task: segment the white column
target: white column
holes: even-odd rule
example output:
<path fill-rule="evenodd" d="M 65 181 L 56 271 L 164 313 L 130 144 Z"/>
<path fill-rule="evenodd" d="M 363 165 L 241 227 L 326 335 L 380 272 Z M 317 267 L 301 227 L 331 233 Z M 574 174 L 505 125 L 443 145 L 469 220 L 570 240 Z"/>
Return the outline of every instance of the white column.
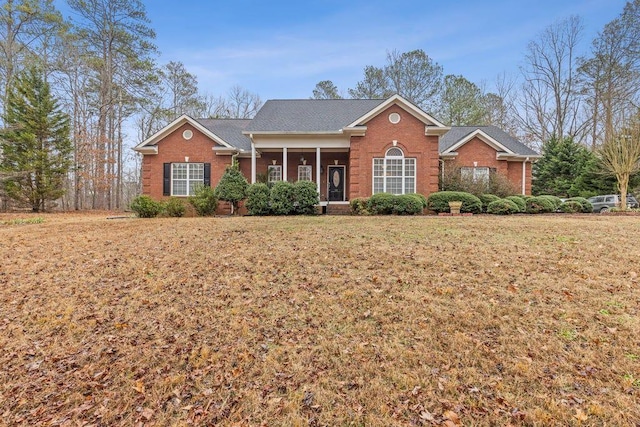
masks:
<path fill-rule="evenodd" d="M 527 158 L 524 162 L 523 160 L 522 171 L 522 195 L 525 195 L 526 191 L 526 161 L 529 159 Z"/>
<path fill-rule="evenodd" d="M 251 146 L 251 182 L 252 184 L 256 183 L 256 151 L 254 143 L 252 141 Z"/>
<path fill-rule="evenodd" d="M 282 164 L 283 162 L 282 180 L 287 182 L 288 178 L 287 173 L 288 165 L 287 160 L 288 156 L 287 147 L 283 147 L 283 159 Z"/>
<path fill-rule="evenodd" d="M 317 189 L 319 196 L 321 193 L 321 182 L 320 184 L 321 178 L 321 151 L 320 147 L 316 147 L 316 179 Z"/>

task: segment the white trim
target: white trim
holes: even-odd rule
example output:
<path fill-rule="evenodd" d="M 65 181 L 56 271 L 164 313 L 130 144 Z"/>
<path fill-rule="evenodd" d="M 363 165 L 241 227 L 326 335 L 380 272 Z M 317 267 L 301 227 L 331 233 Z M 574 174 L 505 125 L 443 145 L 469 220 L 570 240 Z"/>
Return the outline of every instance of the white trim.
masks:
<path fill-rule="evenodd" d="M 205 168 L 205 163 L 201 162 L 190 162 L 187 161 L 183 162 L 172 162 L 170 169 L 170 197 L 187 197 L 191 196 L 190 191 L 190 183 L 193 181 L 199 181 L 204 184 Z M 186 181 L 186 194 L 182 194 L 178 195 L 174 194 L 174 180 L 177 178 L 174 178 L 174 165 L 186 165 L 186 179 L 178 179 L 181 181 Z M 202 175 L 203 177 L 201 181 L 190 178 L 190 168 L 196 165 L 202 165 Z M 186 161 L 189 158 L 185 158 Z"/>
<path fill-rule="evenodd" d="M 406 111 L 427 125 L 434 125 L 440 128 L 446 128 L 446 126 L 398 94 L 396 94 L 386 100 L 350 124 L 345 128 L 354 128 L 354 127 L 365 123 L 385 110 L 390 106 L 394 104 L 398 105 Z"/>
<path fill-rule="evenodd" d="M 346 201 L 346 165 L 332 165 L 330 163 L 327 167 L 327 191 L 326 195 L 327 197 L 327 201 L 330 203 L 342 202 Z M 328 171 L 332 168 L 342 168 L 343 170 L 342 180 L 343 192 L 343 197 L 342 201 L 329 201 L 329 188 L 330 184 L 329 180 L 331 175 Z"/>
<path fill-rule="evenodd" d="M 308 179 L 302 179 L 304 180 L 313 181 L 313 169 L 312 165 L 298 165 L 297 169 L 297 181 L 301 181 L 300 174 L 301 170 L 308 170 L 310 171 L 308 177 Z"/>
<path fill-rule="evenodd" d="M 251 184 L 255 184 L 256 182 L 256 171 L 257 167 L 256 160 L 256 150 L 253 141 L 251 143 Z"/>
<path fill-rule="evenodd" d="M 156 146 L 144 146 L 146 147 L 134 148 L 134 150 L 141 154 L 146 155 L 157 155 L 158 153 L 158 147 Z"/>
<path fill-rule="evenodd" d="M 384 174 L 387 166 L 387 160 L 402 160 L 402 177 L 395 176 L 391 178 L 401 178 L 402 186 L 401 185 L 402 193 L 399 194 L 408 194 L 406 190 L 406 178 L 408 177 L 406 174 L 406 160 L 413 160 L 414 171 L 413 180 L 413 186 L 414 194 L 417 190 L 417 177 L 418 169 L 417 171 L 418 158 L 414 157 L 406 157 L 403 150 L 398 147 L 390 147 L 385 153 L 384 157 L 374 157 L 372 160 L 372 182 L 371 193 L 375 195 L 375 179 L 381 177 L 375 175 L 375 160 L 383 160 L 382 168 Z M 388 152 L 393 149 L 401 150 L 402 156 L 387 156 Z M 382 193 L 387 192 L 387 179 L 386 175 L 382 176 L 383 184 Z"/>
<path fill-rule="evenodd" d="M 443 152 L 442 154 L 445 154 L 456 151 L 459 148 L 476 137 L 477 137 L 481 140 L 486 144 L 497 151 L 502 152 L 509 155 L 518 155 L 510 150 L 495 139 L 490 136 L 484 132 L 480 128 L 471 133 Z"/>
<path fill-rule="evenodd" d="M 325 148 L 350 148 L 350 138 L 343 136 L 340 138 L 321 138 L 317 139 L 297 138 L 276 138 L 260 139 L 254 140 L 255 149 L 261 149 L 276 148 L 280 149 L 285 147 L 293 150 L 298 149 L 307 149 L 316 147 Z"/>
<path fill-rule="evenodd" d="M 287 147 L 283 147 L 283 151 L 282 154 L 283 158 L 282 165 L 282 180 L 284 181 L 288 181 L 288 151 Z"/>
<path fill-rule="evenodd" d="M 222 146 L 229 148 L 234 148 L 234 147 L 212 132 L 202 125 L 196 120 L 185 114 L 182 115 L 156 133 L 134 147 L 133 150 L 145 154 L 142 149 L 146 146 L 154 145 L 171 133 L 180 127 L 185 124 L 189 124 L 203 134 Z"/>
<path fill-rule="evenodd" d="M 316 179 L 317 191 L 320 199 L 321 191 L 321 149 L 320 147 L 316 147 Z"/>

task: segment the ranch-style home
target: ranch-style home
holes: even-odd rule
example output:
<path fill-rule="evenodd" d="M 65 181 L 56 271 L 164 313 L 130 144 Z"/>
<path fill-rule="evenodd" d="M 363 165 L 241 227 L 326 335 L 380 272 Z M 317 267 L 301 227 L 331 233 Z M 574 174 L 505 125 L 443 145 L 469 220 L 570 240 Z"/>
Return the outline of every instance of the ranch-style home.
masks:
<path fill-rule="evenodd" d="M 476 179 L 487 179 L 490 173 L 502 174 L 521 190 L 522 194 L 530 194 L 532 162 L 541 156 L 495 126 L 463 127 L 447 127 L 398 94 L 383 100 L 332 99 L 268 100 L 253 119 L 196 119 L 183 115 L 133 149 L 143 155 L 142 168 L 143 193 L 158 199 L 168 196 L 189 196 L 197 184 L 216 185 L 227 166 L 237 159 L 241 171 L 250 182 L 289 180 L 309 180 L 316 183 L 322 205 L 341 205 L 356 197 L 366 197 L 382 192 L 397 194 L 414 193 L 428 194 L 438 191 L 439 175 L 449 167 L 460 167 L 461 172 Z"/>

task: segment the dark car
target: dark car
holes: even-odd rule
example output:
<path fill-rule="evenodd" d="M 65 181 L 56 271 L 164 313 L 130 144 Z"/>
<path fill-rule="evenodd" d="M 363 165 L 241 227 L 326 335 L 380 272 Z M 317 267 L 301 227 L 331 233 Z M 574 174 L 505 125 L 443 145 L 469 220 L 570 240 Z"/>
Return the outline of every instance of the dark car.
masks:
<path fill-rule="evenodd" d="M 620 207 L 620 195 L 603 195 L 599 196 L 595 196 L 588 199 L 588 201 L 592 204 L 593 208 L 593 212 L 598 212 L 600 213 L 605 212 L 612 208 L 616 207 Z M 627 207 L 632 208 L 638 208 L 639 204 L 635 197 L 631 195 L 627 195 Z"/>

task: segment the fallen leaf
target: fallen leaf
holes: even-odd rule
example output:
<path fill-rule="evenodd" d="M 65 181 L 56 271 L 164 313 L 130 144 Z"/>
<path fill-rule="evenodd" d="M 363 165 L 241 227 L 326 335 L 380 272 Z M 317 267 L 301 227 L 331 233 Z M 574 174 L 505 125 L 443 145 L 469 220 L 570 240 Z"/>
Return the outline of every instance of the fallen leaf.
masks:
<path fill-rule="evenodd" d="M 459 416 L 454 412 L 449 410 L 445 412 L 444 412 L 443 416 L 452 422 L 456 425 L 460 425 L 461 423 Z"/>
<path fill-rule="evenodd" d="M 576 411 L 576 415 L 574 415 L 574 418 L 581 422 L 587 421 L 588 417 L 582 410 L 578 408 Z"/>

